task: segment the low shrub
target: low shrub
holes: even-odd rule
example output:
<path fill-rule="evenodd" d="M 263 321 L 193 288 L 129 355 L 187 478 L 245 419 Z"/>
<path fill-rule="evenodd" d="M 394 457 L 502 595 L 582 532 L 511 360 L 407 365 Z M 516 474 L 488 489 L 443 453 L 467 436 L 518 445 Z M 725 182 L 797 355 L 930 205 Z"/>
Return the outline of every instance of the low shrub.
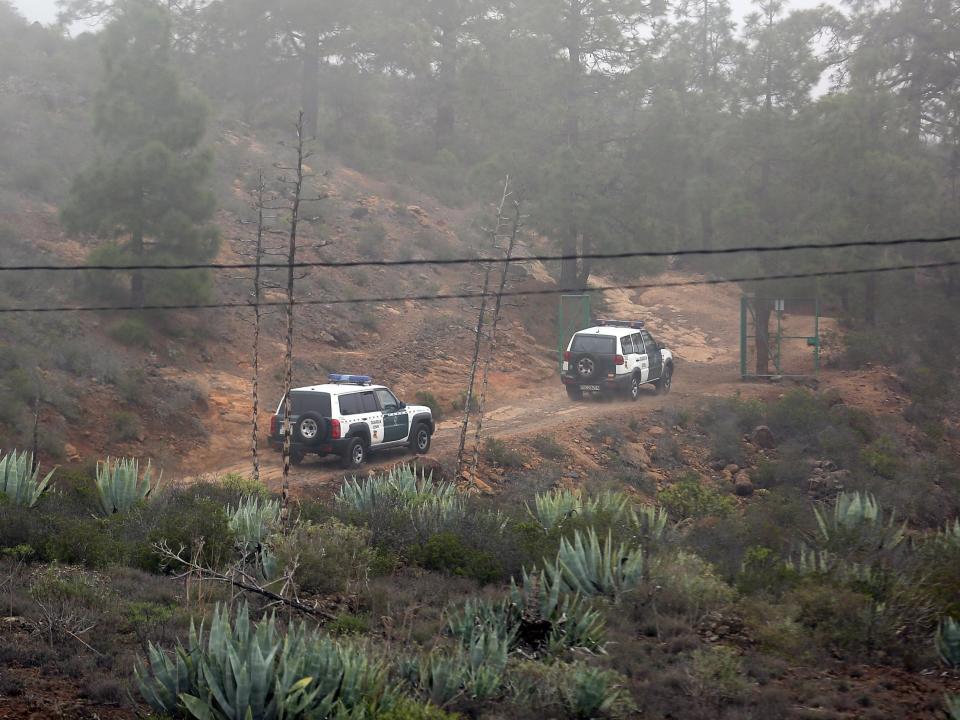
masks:
<path fill-rule="evenodd" d="M 443 417 L 443 410 L 440 402 L 432 392 L 422 390 L 418 390 L 414 396 L 416 403 L 430 408 L 435 422 L 440 422 Z"/>
<path fill-rule="evenodd" d="M 136 413 L 127 411 L 116 411 L 110 417 L 110 429 L 112 434 L 115 439 L 121 442 L 126 442 L 137 440 L 143 433 L 142 425 L 140 417 Z"/>
<path fill-rule="evenodd" d="M 684 617 L 692 624 L 698 623 L 709 613 L 720 609 L 730 604 L 735 598 L 735 591 L 720 578 L 711 565 L 696 555 L 683 551 L 661 556 L 652 565 L 650 572 L 650 582 L 659 588 L 656 595 L 657 610 Z"/>
<path fill-rule="evenodd" d="M 710 516 L 726 516 L 734 509 L 734 501 L 729 495 L 700 480 L 698 476 L 689 472 L 677 482 L 661 491 L 657 499 L 673 519 L 700 518 Z"/>
<path fill-rule="evenodd" d="M 492 437 L 485 442 L 483 449 L 483 456 L 484 460 L 492 465 L 508 468 L 518 468 L 523 466 L 525 459 L 521 452 L 509 447 L 505 442 Z"/>
<path fill-rule="evenodd" d="M 699 697 L 710 699 L 718 703 L 723 701 L 742 700 L 747 690 L 748 684 L 745 676 L 741 659 L 735 649 L 721 645 L 715 645 L 706 648 L 695 650 L 691 656 L 690 677 L 690 689 L 692 694 Z"/>
<path fill-rule="evenodd" d="M 115 323 L 108 329 L 108 333 L 111 338 L 122 344 L 137 348 L 143 348 L 148 347 L 152 337 L 152 333 L 143 320 L 139 318 L 125 318 Z"/>
<path fill-rule="evenodd" d="M 494 582 L 503 576 L 504 570 L 501 564 L 495 556 L 486 551 L 466 546 L 459 536 L 451 532 L 444 532 L 431 536 L 413 555 L 413 560 L 424 567 L 434 571 L 473 579 L 483 584 Z"/>
<path fill-rule="evenodd" d="M 319 524 L 303 524 L 286 535 L 276 536 L 269 541 L 280 569 L 296 567 L 294 580 L 302 592 L 314 594 L 343 593 L 354 593 L 366 584 L 375 555 L 370 546 L 371 534 L 369 530 L 345 524 L 335 519 L 329 519 Z"/>
<path fill-rule="evenodd" d="M 559 462 L 567 458 L 569 453 L 551 436 L 546 435 L 542 435 L 534 438 L 530 441 L 530 445 L 539 455 L 548 460 Z"/>

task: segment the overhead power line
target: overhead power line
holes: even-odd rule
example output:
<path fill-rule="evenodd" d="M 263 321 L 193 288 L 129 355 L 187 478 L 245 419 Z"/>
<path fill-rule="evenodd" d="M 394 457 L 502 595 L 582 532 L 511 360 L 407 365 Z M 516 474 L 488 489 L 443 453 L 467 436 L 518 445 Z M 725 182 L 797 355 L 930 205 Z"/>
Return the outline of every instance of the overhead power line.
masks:
<path fill-rule="evenodd" d="M 798 243 L 783 245 L 740 246 L 727 248 L 627 251 L 612 253 L 591 253 L 559 255 L 517 256 L 510 259 L 491 257 L 476 257 L 387 260 L 325 261 L 301 261 L 293 264 L 293 268 L 351 268 L 364 267 L 469 265 L 489 263 L 521 263 L 533 261 L 548 262 L 572 260 L 614 260 L 636 258 L 661 258 L 668 257 L 725 255 L 754 252 L 763 253 L 809 250 L 831 250 L 862 247 L 886 247 L 925 244 L 945 244 L 960 241 L 960 235 L 939 237 L 874 240 L 844 241 L 833 243 Z M 0 266 L 0 272 L 23 271 L 86 271 L 181 270 L 232 270 L 253 269 L 257 267 L 257 263 L 183 263 L 177 264 L 79 265 L 14 265 Z M 289 268 L 289 264 L 264 262 L 259 265 L 260 269 Z"/>
<path fill-rule="evenodd" d="M 953 267 L 960 266 L 960 260 L 929 263 L 907 264 L 894 266 L 799 273 L 786 273 L 770 275 L 727 278 L 710 278 L 701 280 L 609 285 L 584 289 L 583 293 L 594 293 L 612 290 L 633 290 L 731 284 L 783 280 L 834 277 Z M 253 305 L 248 302 L 129 306 L 72 306 L 50 307 L 0 307 L 0 314 L 27 313 L 133 311 L 229 309 L 249 308 Z M 298 300 L 294 304 L 300 306 L 325 306 L 376 303 L 391 303 L 411 301 L 436 301 L 462 299 L 478 299 L 484 296 L 482 292 L 412 295 L 331 299 L 316 299 Z M 538 296 L 564 294 L 571 291 L 557 288 L 508 291 L 502 293 L 502 297 Z M 287 301 L 260 302 L 260 307 L 285 306 Z"/>

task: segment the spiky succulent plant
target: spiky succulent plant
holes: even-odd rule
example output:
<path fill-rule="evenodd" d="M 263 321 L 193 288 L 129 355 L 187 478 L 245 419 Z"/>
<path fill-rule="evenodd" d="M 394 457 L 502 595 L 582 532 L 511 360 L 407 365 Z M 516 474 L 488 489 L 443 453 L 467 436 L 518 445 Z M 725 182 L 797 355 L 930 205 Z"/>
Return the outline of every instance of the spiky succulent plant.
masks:
<path fill-rule="evenodd" d="M 609 531 L 602 546 L 594 529 L 590 527 L 586 533 L 574 532 L 573 543 L 563 537 L 555 562 L 546 564 L 545 569 L 551 583 L 560 582 L 566 591 L 579 593 L 587 597 L 602 595 L 617 600 L 624 593 L 635 588 L 642 580 L 644 557 L 641 549 L 628 547 L 623 544 L 615 546 Z"/>
<path fill-rule="evenodd" d="M 40 481 L 39 476 L 39 466 L 34 467 L 34 459 L 32 454 L 25 452 L 18 454 L 16 450 L 0 459 L 0 493 L 4 494 L 14 504 L 25 507 L 33 507 L 36 503 L 46 488 L 53 474 L 53 470 Z"/>
<path fill-rule="evenodd" d="M 108 457 L 105 461 L 98 462 L 96 472 L 96 485 L 101 508 L 106 515 L 127 512 L 136 504 L 148 498 L 159 487 L 160 477 L 156 483 L 152 483 L 152 469 L 150 461 L 141 477 L 139 470 L 139 461 L 134 458 L 119 458 L 112 460 Z"/>

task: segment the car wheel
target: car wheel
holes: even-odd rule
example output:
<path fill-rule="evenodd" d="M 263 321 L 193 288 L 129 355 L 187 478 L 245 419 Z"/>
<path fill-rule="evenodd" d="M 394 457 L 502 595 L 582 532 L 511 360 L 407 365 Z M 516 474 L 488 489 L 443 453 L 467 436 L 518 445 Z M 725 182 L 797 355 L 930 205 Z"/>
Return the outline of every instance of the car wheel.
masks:
<path fill-rule="evenodd" d="M 311 445 L 319 443 L 326 439 L 328 430 L 328 426 L 327 419 L 318 413 L 314 412 L 306 412 L 298 418 L 294 426 L 293 432 L 295 440 L 306 445 Z"/>
<path fill-rule="evenodd" d="M 597 375 L 598 367 L 597 359 L 590 355 L 583 355 L 578 360 L 576 366 L 576 373 L 578 378 L 582 381 L 588 381 L 593 379 Z"/>
<path fill-rule="evenodd" d="M 350 469 L 355 469 L 360 467 L 364 462 L 366 458 L 366 447 L 361 438 L 354 437 L 348 444 L 341 458 L 341 464 L 343 468 Z"/>
<path fill-rule="evenodd" d="M 658 393 L 664 395 L 669 393 L 672 386 L 672 376 L 673 370 L 672 365 L 668 365 L 664 369 L 662 376 L 655 384 Z"/>
<path fill-rule="evenodd" d="M 629 391 L 629 396 L 632 401 L 637 401 L 640 395 L 641 391 L 641 380 L 639 376 L 634 375 L 631 380 Z"/>
<path fill-rule="evenodd" d="M 290 461 L 291 465 L 298 466 L 302 463 L 305 458 L 305 452 L 301 451 L 292 451 L 290 455 Z"/>
<path fill-rule="evenodd" d="M 429 428 L 425 423 L 418 423 L 413 429 L 411 433 L 410 444 L 410 449 L 416 454 L 426 454 L 429 450 L 431 443 L 431 436 Z"/>
<path fill-rule="evenodd" d="M 583 399 L 583 394 L 582 390 L 578 387 L 573 385 L 566 385 L 566 390 L 569 400 L 579 401 Z"/>

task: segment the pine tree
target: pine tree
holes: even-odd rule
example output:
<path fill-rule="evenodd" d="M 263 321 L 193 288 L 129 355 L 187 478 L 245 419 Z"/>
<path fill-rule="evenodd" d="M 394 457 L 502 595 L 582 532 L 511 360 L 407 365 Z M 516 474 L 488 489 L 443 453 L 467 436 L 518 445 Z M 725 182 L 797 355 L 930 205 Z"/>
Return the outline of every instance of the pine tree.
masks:
<path fill-rule="evenodd" d="M 104 80 L 95 102 L 94 130 L 99 143 L 97 160 L 75 178 L 62 218 L 69 232 L 93 234 L 110 242 L 91 253 L 91 261 L 124 264 L 201 262 L 213 258 L 218 246 L 218 233 L 211 221 L 215 208 L 214 196 L 207 186 L 212 160 L 211 151 L 199 147 L 205 132 L 207 109 L 201 97 L 182 89 L 171 63 L 171 29 L 169 15 L 151 0 L 126 0 L 117 6 L 117 15 L 105 31 L 102 49 Z M 200 299 L 209 292 L 209 278 L 204 271 L 146 273 L 134 270 L 130 275 L 130 299 L 133 304 Z"/>

